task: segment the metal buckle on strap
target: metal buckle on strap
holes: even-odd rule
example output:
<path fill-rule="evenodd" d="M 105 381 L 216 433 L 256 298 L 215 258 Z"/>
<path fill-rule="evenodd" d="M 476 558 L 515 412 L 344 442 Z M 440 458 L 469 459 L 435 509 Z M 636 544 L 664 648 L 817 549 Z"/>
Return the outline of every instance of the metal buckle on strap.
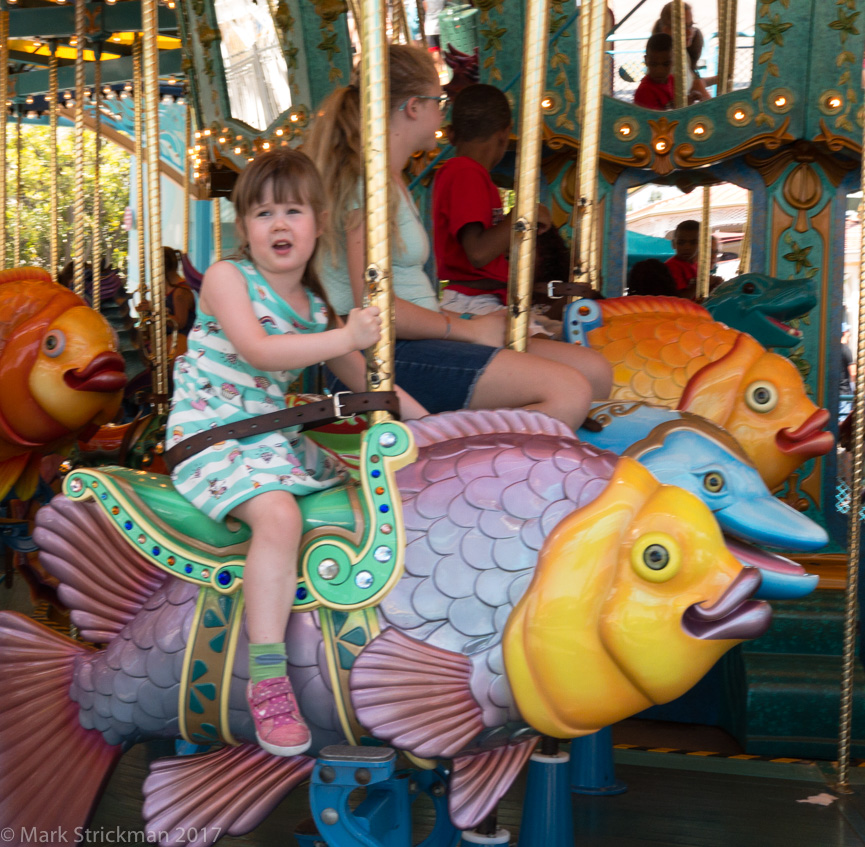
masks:
<path fill-rule="evenodd" d="M 564 281 L 560 280 L 550 280 L 547 284 L 547 294 L 549 299 L 563 299 L 563 295 L 555 295 L 555 286 L 560 284 Z"/>
<path fill-rule="evenodd" d="M 334 415 L 337 418 L 342 419 L 347 418 L 352 416 L 353 413 L 343 414 L 342 409 L 342 404 L 339 398 L 344 395 L 353 393 L 349 391 L 342 391 L 336 393 L 332 396 Z"/>

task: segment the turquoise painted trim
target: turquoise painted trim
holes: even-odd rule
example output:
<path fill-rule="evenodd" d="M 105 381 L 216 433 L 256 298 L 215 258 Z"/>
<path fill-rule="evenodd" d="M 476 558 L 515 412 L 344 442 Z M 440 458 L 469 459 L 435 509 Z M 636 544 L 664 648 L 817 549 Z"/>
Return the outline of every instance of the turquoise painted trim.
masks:
<path fill-rule="evenodd" d="M 52 38 L 66 38 L 75 34 L 74 11 L 74 3 L 67 6 L 57 6 L 37 8 L 9 8 L 9 32 L 12 39 L 29 37 Z M 116 5 L 101 4 L 101 20 L 104 30 L 111 32 L 141 31 L 141 2 L 124 2 Z M 157 9 L 157 26 L 160 32 L 171 33 L 177 30 L 177 21 L 174 11 L 160 5 Z M 89 8 L 96 10 L 98 4 L 92 3 Z"/>

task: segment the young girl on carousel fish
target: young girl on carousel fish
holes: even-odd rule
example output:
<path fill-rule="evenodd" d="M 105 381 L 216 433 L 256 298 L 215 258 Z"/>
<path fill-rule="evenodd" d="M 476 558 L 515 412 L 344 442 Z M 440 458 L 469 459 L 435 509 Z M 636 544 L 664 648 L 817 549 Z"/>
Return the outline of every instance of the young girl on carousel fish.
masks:
<path fill-rule="evenodd" d="M 167 449 L 200 432 L 285 408 L 288 385 L 308 366 L 324 361 L 350 389 L 365 390 L 365 363 L 360 352 L 380 338 L 381 322 L 378 308 L 352 309 L 344 325 L 332 312 L 312 264 L 325 219 L 324 190 L 315 167 L 306 155 L 287 148 L 259 156 L 240 175 L 232 196 L 242 259 L 216 262 L 204 275 L 196 321 L 188 337 L 188 352 L 174 363 L 174 393 L 168 420 Z M 285 634 L 296 586 L 297 555 L 301 534 L 301 514 L 295 498 L 333 486 L 346 478 L 335 462 L 297 431 L 278 430 L 251 437 L 219 442 L 180 462 L 171 474 L 180 494 L 217 521 L 232 515 L 249 525 L 252 534 L 244 570 L 250 676 L 246 694 L 260 745 L 273 755 L 292 756 L 307 750 L 311 740 L 287 676 Z M 399 392 L 403 419 L 423 416 L 427 412 L 406 394 Z"/>

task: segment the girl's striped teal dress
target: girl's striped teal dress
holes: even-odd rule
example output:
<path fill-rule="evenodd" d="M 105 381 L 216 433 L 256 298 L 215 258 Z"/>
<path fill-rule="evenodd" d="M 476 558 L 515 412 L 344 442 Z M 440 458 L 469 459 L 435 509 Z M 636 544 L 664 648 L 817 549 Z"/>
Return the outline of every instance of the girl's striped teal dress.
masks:
<path fill-rule="evenodd" d="M 182 462 L 174 470 L 171 477 L 177 490 L 200 510 L 216 520 L 221 520 L 238 504 L 268 490 L 287 490 L 297 496 L 328 488 L 348 478 L 339 462 L 293 428 L 242 439 L 222 441 Z M 251 367 L 237 352 L 216 320 L 200 310 L 188 338 L 188 351 L 176 360 L 174 368 L 174 391 L 167 424 L 166 449 L 203 430 L 286 408 L 285 391 L 303 370 L 267 372 Z M 327 312 L 324 302 L 308 290 L 311 320 L 302 318 L 276 294 L 250 261 L 232 262 L 244 275 L 255 315 L 268 334 L 311 333 L 326 330 Z"/>

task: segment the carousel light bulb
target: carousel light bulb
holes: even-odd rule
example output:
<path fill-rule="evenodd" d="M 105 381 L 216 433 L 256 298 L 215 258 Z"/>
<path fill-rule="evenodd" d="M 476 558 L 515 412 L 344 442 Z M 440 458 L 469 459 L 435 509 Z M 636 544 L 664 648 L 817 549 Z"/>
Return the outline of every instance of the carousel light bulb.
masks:
<path fill-rule="evenodd" d="M 77 36 L 71 36 L 69 40 L 69 47 L 73 47 L 77 46 L 78 42 Z"/>
<path fill-rule="evenodd" d="M 736 110 L 733 114 L 734 120 L 740 121 L 744 120 L 746 116 L 744 111 L 740 109 L 741 110 Z"/>
<path fill-rule="evenodd" d="M 443 131 L 440 129 L 435 131 L 435 136 L 437 139 L 441 139 L 444 135 Z"/>
<path fill-rule="evenodd" d="M 655 142 L 654 148 L 657 153 L 665 153 L 668 148 L 668 143 L 662 139 Z"/>
<path fill-rule="evenodd" d="M 120 98 L 123 99 L 128 99 L 129 95 L 127 91 L 125 90 L 124 90 L 120 92 Z"/>
<path fill-rule="evenodd" d="M 193 174 L 193 178 L 197 180 L 198 179 L 200 175 L 198 171 L 194 171 Z"/>
<path fill-rule="evenodd" d="M 32 104 L 34 101 L 32 96 L 28 96 L 25 100 L 25 103 L 28 104 Z"/>
<path fill-rule="evenodd" d="M 169 77 L 166 82 L 167 85 L 175 85 L 176 81 L 173 77 Z"/>
<path fill-rule="evenodd" d="M 293 122 L 297 122 L 299 119 L 299 115 L 295 113 L 291 113 L 289 120 Z"/>
<path fill-rule="evenodd" d="M 774 101 L 774 105 L 778 108 L 780 108 L 786 105 L 787 101 L 786 97 L 782 96 L 777 96 Z"/>
<path fill-rule="evenodd" d="M 553 102 L 551 98 L 545 98 L 541 101 L 541 105 L 544 110 L 548 110 L 552 108 Z"/>
<path fill-rule="evenodd" d="M 222 136 L 221 135 L 218 139 L 218 143 L 221 145 L 222 145 L 226 143 L 226 138 Z"/>
<path fill-rule="evenodd" d="M 201 138 L 201 131 L 197 131 L 196 129 L 195 134 L 195 138 L 197 139 Z"/>
<path fill-rule="evenodd" d="M 830 108 L 835 109 L 840 108 L 841 104 L 841 100 L 838 96 L 833 96 L 828 99 L 827 104 Z"/>
<path fill-rule="evenodd" d="M 631 127 L 627 125 L 624 125 L 619 128 L 619 134 L 623 137 L 628 137 L 631 133 Z"/>
<path fill-rule="evenodd" d="M 277 128 L 279 129 L 276 129 L 275 133 L 277 136 L 281 136 L 284 134 L 284 130 L 281 128 Z"/>
<path fill-rule="evenodd" d="M 700 124 L 696 124 L 693 129 L 693 134 L 699 136 L 705 134 L 706 129 L 704 125 Z"/>
<path fill-rule="evenodd" d="M 264 141 L 262 144 L 262 149 L 267 150 L 269 150 L 271 145 L 268 141 Z"/>
<path fill-rule="evenodd" d="M 71 91 L 64 91 L 63 96 L 66 100 L 72 97 L 72 95 Z"/>
<path fill-rule="evenodd" d="M 203 135 L 209 137 L 211 134 L 211 130 L 208 128 L 203 131 Z"/>
<path fill-rule="evenodd" d="M 242 152 L 242 148 L 238 146 L 234 148 L 234 154 L 236 155 L 240 155 Z"/>

